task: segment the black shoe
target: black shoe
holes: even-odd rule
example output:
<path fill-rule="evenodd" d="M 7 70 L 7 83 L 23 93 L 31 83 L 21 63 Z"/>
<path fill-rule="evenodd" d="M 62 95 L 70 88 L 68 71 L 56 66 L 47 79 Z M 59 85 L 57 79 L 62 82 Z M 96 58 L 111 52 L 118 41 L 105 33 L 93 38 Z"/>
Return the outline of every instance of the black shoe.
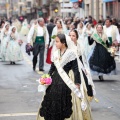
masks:
<path fill-rule="evenodd" d="M 13 62 L 12 61 L 13 65 L 17 64 L 14 62 Z"/>
<path fill-rule="evenodd" d="M 99 80 L 101 81 L 105 81 L 104 80 L 103 76 L 99 76 Z"/>
<path fill-rule="evenodd" d="M 10 62 L 11 65 L 14 63 Z"/>
<path fill-rule="evenodd" d="M 39 69 L 39 71 L 44 72 L 44 70 L 43 69 Z"/>
<path fill-rule="evenodd" d="M 33 67 L 33 71 L 35 71 L 35 69 L 37 68 Z"/>

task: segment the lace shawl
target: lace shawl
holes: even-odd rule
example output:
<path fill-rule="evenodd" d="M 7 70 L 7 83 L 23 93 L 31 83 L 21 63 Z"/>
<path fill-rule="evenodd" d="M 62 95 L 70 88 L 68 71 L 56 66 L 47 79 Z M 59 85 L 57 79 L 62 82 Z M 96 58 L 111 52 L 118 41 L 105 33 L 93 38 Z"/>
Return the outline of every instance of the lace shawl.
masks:
<path fill-rule="evenodd" d="M 76 55 L 75 55 L 74 51 L 73 51 L 69 49 L 68 48 L 62 57 L 60 57 L 60 50 L 58 50 L 54 53 L 53 60 L 54 62 L 56 59 L 60 59 L 61 68 L 62 67 L 63 67 L 68 63 L 76 59 Z"/>

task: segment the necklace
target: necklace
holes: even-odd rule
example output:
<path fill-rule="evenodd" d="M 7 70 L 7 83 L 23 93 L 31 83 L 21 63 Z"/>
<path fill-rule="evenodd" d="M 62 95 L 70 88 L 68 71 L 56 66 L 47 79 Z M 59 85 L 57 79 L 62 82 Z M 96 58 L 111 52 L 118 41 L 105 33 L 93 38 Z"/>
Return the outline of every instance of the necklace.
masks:
<path fill-rule="evenodd" d="M 62 54 L 61 53 L 60 51 L 60 56 L 59 60 L 63 59 L 62 58 L 62 57 L 66 51 L 67 50 L 66 48 Z"/>

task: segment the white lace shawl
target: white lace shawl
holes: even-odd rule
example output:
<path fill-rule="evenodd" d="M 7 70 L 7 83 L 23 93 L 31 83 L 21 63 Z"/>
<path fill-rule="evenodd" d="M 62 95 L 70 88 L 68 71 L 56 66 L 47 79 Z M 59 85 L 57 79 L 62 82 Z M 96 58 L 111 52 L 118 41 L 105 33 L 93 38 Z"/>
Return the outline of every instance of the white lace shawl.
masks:
<path fill-rule="evenodd" d="M 73 50 L 72 52 L 72 50 L 68 48 L 65 53 L 64 53 L 62 57 L 60 57 L 60 50 L 56 50 L 54 53 L 53 58 L 53 62 L 57 59 L 61 60 L 60 61 L 61 67 L 63 67 L 68 63 L 76 59 L 76 55 L 75 54 Z"/>
<path fill-rule="evenodd" d="M 62 20 L 60 20 L 62 24 L 62 29 L 61 33 L 66 34 L 67 34 L 67 29 L 65 25 Z M 57 35 L 59 33 L 58 30 L 57 26 L 56 25 L 53 29 L 52 34 L 52 36 Z M 51 47 L 55 45 L 55 39 L 51 39 L 50 46 L 48 47 Z"/>
<path fill-rule="evenodd" d="M 8 39 L 10 40 L 12 32 L 12 29 L 15 28 L 16 30 L 16 32 L 14 34 L 14 38 L 12 39 L 17 40 L 19 39 L 19 34 L 18 34 L 16 26 L 11 26 L 9 30 Z"/>
<path fill-rule="evenodd" d="M 81 29 L 79 24 L 81 23 L 78 24 L 77 29 L 79 36 L 83 36 L 84 35 L 85 27 L 83 22 L 81 22 L 83 25 L 83 29 L 82 27 Z"/>
<path fill-rule="evenodd" d="M 2 41 L 4 37 L 4 33 L 7 25 L 9 25 L 9 23 L 7 21 L 1 31 L 1 36 L 0 37 L 1 41 Z"/>

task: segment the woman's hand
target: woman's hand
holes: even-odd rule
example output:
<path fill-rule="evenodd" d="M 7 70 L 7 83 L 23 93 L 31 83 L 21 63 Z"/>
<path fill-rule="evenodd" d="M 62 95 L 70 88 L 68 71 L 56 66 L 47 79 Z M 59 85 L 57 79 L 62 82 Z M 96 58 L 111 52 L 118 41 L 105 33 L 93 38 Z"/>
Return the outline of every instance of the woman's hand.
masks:
<path fill-rule="evenodd" d="M 80 83 L 76 84 L 76 86 L 79 90 L 80 88 L 80 84 L 78 84 Z"/>
<path fill-rule="evenodd" d="M 113 41 L 112 46 L 118 46 L 118 41 L 116 40 L 114 40 L 114 43 Z"/>
<path fill-rule="evenodd" d="M 46 45 L 46 49 L 48 49 L 49 48 L 47 43 Z"/>

